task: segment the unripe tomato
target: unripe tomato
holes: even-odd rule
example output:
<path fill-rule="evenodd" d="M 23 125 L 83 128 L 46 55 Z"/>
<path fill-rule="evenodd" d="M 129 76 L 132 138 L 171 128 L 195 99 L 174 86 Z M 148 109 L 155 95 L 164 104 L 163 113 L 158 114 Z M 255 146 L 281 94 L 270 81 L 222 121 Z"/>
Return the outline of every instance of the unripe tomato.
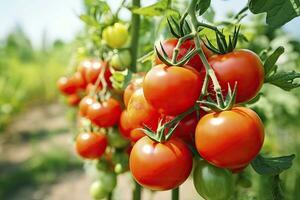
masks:
<path fill-rule="evenodd" d="M 131 55 L 129 51 L 127 50 L 125 51 L 121 51 L 116 54 L 113 55 L 110 62 L 110 66 L 114 68 L 116 70 L 125 70 L 127 66 L 128 67 L 131 63 Z"/>
<path fill-rule="evenodd" d="M 215 72 L 217 78 L 223 91 L 223 95 L 226 96 L 228 91 L 228 82 L 233 90 L 235 83 L 237 81 L 237 90 L 236 103 L 240 103 L 249 101 L 257 95 L 262 86 L 264 82 L 264 70 L 263 65 L 260 59 L 254 52 L 247 50 L 237 50 L 230 53 L 225 54 L 221 55 L 216 55 L 209 58 L 209 63 Z M 209 93 L 214 94 L 213 85 L 214 84 L 210 83 L 208 89 Z M 203 77 L 206 71 L 202 68 L 202 75 Z"/>
<path fill-rule="evenodd" d="M 106 189 L 106 183 L 103 182 L 99 180 L 95 180 L 97 181 L 94 181 L 90 187 L 90 193 L 91 197 L 95 200 L 100 200 L 106 197 L 109 193 Z"/>
<path fill-rule="evenodd" d="M 116 174 L 112 172 L 106 172 L 108 171 L 100 173 L 98 179 L 105 184 L 105 187 L 106 191 L 110 192 L 113 191 L 117 184 L 117 179 Z"/>
<path fill-rule="evenodd" d="M 72 94 L 67 97 L 68 104 L 71 106 L 77 106 L 81 100 L 81 97 L 76 93 L 74 94 Z"/>
<path fill-rule="evenodd" d="M 194 185 L 196 189 L 200 196 L 207 200 L 228 200 L 233 195 L 234 189 L 234 182 L 232 174 L 227 170 L 226 169 L 218 168 L 210 164 L 203 160 L 198 163 L 197 164 L 195 168 L 193 173 L 193 177 Z"/>
<path fill-rule="evenodd" d="M 79 104 L 79 114 L 84 117 L 88 114 L 87 113 L 89 106 L 91 106 L 95 101 L 96 100 L 92 97 L 90 96 L 86 96 L 84 97 L 83 97 Z"/>
<path fill-rule="evenodd" d="M 107 43 L 107 45 L 111 47 L 112 48 L 120 48 L 124 45 L 126 44 L 128 37 L 128 30 L 126 25 L 120 23 L 116 23 L 112 26 L 110 26 L 104 29 L 102 35 L 103 40 Z"/>
<path fill-rule="evenodd" d="M 171 139 L 162 143 L 156 142 L 146 136 L 136 142 L 132 150 L 130 155 L 129 162 L 130 170 L 133 176 L 138 183 L 147 188 L 153 190 L 168 190 L 173 189 L 177 187 L 183 183 L 188 177 L 192 169 L 192 165 L 193 161 L 192 155 L 189 149 L 184 142 L 179 139 L 175 138 L 171 138 Z"/>
<path fill-rule="evenodd" d="M 255 112 L 248 108 L 240 107 L 235 107 L 230 110 L 217 113 L 215 112 L 206 115 L 199 120 L 196 128 L 195 141 L 197 150 L 203 158 L 215 166 L 230 169 L 234 171 L 242 168 L 249 164 L 256 156 L 259 152 L 263 144 L 264 138 L 264 127 L 259 117 Z"/>
<path fill-rule="evenodd" d="M 88 159 L 97 159 L 101 157 L 104 153 L 107 146 L 107 140 L 106 136 L 102 133 L 84 132 L 78 135 L 76 139 L 76 149 L 78 154 L 82 157 Z"/>
<path fill-rule="evenodd" d="M 154 67 L 147 73 L 144 79 L 143 86 L 144 94 L 147 102 L 151 105 L 161 113 L 165 115 L 177 115 L 185 111 L 194 105 L 200 94 L 202 86 L 202 81 L 199 73 L 194 69 L 190 67 L 167 66 L 162 64 Z"/>
<path fill-rule="evenodd" d="M 172 38 L 170 39 L 164 40 L 162 43 L 162 45 L 169 58 L 172 59 L 173 51 L 176 46 L 178 42 L 178 39 L 176 38 Z M 178 55 L 177 58 L 178 61 L 187 54 L 188 50 L 195 48 L 195 44 L 193 40 L 186 40 L 186 41 L 182 43 L 179 49 Z M 188 65 L 194 68 L 199 71 L 203 68 L 203 64 L 201 60 L 199 55 L 197 54 L 190 59 L 187 64 Z M 202 50 L 203 50 L 206 57 L 209 58 L 212 54 L 212 53 L 202 42 L 201 46 Z M 163 63 L 156 54 L 154 63 L 157 65 L 159 64 L 163 64 Z M 158 50 L 161 55 L 164 55 L 160 46 L 158 46 Z"/>
<path fill-rule="evenodd" d="M 70 95 L 76 93 L 77 89 L 77 85 L 75 81 L 74 80 L 74 79 L 63 76 L 62 78 L 61 76 L 57 82 L 57 86 L 61 93 L 63 93 L 65 95 Z"/>
<path fill-rule="evenodd" d="M 91 120 L 91 122 L 100 127 L 106 128 L 114 125 L 119 122 L 120 117 L 122 110 L 119 102 L 113 98 L 111 98 L 103 102 L 93 102 L 89 107 L 87 113 L 87 118 Z"/>
<path fill-rule="evenodd" d="M 85 78 L 87 82 L 88 83 L 95 84 L 98 78 L 101 73 L 102 69 L 105 68 L 104 70 L 105 70 L 104 74 L 104 78 L 109 88 L 110 86 L 111 88 L 112 84 L 110 80 L 111 75 L 112 75 L 106 62 L 100 61 L 93 61 L 91 67 L 87 68 L 85 74 Z M 100 84 L 102 86 L 100 81 L 99 85 Z"/>

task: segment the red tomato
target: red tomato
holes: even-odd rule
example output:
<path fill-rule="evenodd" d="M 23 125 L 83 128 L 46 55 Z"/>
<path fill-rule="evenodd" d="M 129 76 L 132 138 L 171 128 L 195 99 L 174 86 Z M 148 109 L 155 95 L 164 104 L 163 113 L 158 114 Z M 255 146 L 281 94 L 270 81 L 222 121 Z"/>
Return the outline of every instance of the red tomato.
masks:
<path fill-rule="evenodd" d="M 106 101 L 99 103 L 101 102 L 93 102 L 88 108 L 87 114 L 87 118 L 91 120 L 94 124 L 100 127 L 110 127 L 114 125 L 119 121 L 122 110 L 120 104 L 117 100 L 111 98 Z"/>
<path fill-rule="evenodd" d="M 81 116 L 86 116 L 87 114 L 88 109 L 95 101 L 96 100 L 92 97 L 90 96 L 87 96 L 83 97 L 79 104 L 79 112 Z"/>
<path fill-rule="evenodd" d="M 89 132 L 85 132 L 79 134 L 76 139 L 76 149 L 78 154 L 82 157 L 88 159 L 97 159 L 101 157 L 104 153 L 107 146 L 107 140 L 106 136 L 102 133 L 95 133 Z"/>
<path fill-rule="evenodd" d="M 83 90 L 85 89 L 87 85 L 85 80 L 80 72 L 75 72 L 75 74 L 70 78 L 74 79 L 74 81 L 76 84 L 77 89 L 81 89 Z"/>
<path fill-rule="evenodd" d="M 77 85 L 74 79 L 73 78 L 69 78 L 64 76 L 60 78 L 59 79 L 57 82 L 57 86 L 60 91 L 61 92 L 66 95 L 70 95 L 76 93 L 77 89 Z"/>
<path fill-rule="evenodd" d="M 257 95 L 263 84 L 264 80 L 264 70 L 263 65 L 259 57 L 254 53 L 248 50 L 236 50 L 236 51 L 222 55 L 216 55 L 209 58 L 209 63 L 215 72 L 217 78 L 223 91 L 223 95 L 226 95 L 228 90 L 228 82 L 233 90 L 235 83 L 237 81 L 237 90 L 236 103 L 246 102 L 250 100 Z M 214 94 L 213 86 L 211 83 L 209 86 L 209 92 Z M 204 68 L 201 74 L 203 75 L 205 72 Z"/>
<path fill-rule="evenodd" d="M 172 39 L 168 39 L 162 42 L 162 45 L 169 58 L 171 59 L 173 54 L 173 51 L 176 46 L 178 42 L 178 39 L 176 38 L 170 38 Z M 193 40 L 187 40 L 182 44 L 181 44 L 177 58 L 177 60 L 179 60 L 186 55 L 189 49 L 191 49 L 195 48 L 195 45 Z M 199 55 L 196 55 L 192 57 L 187 64 L 188 65 L 194 68 L 199 71 L 200 71 L 201 68 L 203 68 L 203 64 L 201 60 Z M 202 42 L 201 47 L 203 49 L 204 53 L 207 58 L 211 56 L 212 54 L 212 52 L 208 49 L 206 47 Z M 159 56 L 155 56 L 155 60 L 154 63 L 156 64 L 160 64 L 164 63 L 157 57 Z M 158 50 L 161 55 L 163 55 L 163 53 L 160 47 L 161 46 L 158 46 Z"/>
<path fill-rule="evenodd" d="M 147 102 L 151 105 L 161 113 L 165 115 L 177 115 L 185 111 L 194 105 L 200 94 L 202 86 L 202 82 L 200 75 L 197 71 L 190 67 L 186 67 L 168 66 L 162 64 L 154 67 L 147 73 L 144 79 L 143 86 L 144 94 Z"/>
<path fill-rule="evenodd" d="M 141 78 L 138 78 L 134 80 L 128 85 L 124 91 L 123 98 L 124 103 L 127 108 L 128 103 L 130 99 L 130 98 L 134 92 L 135 91 L 140 88 L 142 87 L 143 77 L 139 77 Z"/>
<path fill-rule="evenodd" d="M 129 101 L 127 109 L 127 117 L 129 122 L 132 129 L 141 128 L 143 128 L 145 124 L 146 125 L 154 131 L 156 131 L 160 115 L 146 100 L 144 96 L 143 90 L 144 89 L 140 88 L 133 93 Z M 144 133 L 140 130 L 132 130 L 131 133 L 131 137 L 135 140 L 139 139 L 144 136 Z"/>
<path fill-rule="evenodd" d="M 129 162 L 130 170 L 133 176 L 138 183 L 147 188 L 154 190 L 169 190 L 177 187 L 183 183 L 188 177 L 192 169 L 193 158 L 191 153 L 188 147 L 180 140 L 176 138 L 172 138 L 164 143 L 160 143 L 156 142 L 146 136 L 136 142 L 131 152 Z"/>
<path fill-rule="evenodd" d="M 212 164 L 218 167 L 227 168 L 233 170 L 233 171 L 244 167 L 252 161 L 259 152 L 263 144 L 264 138 L 264 128 L 262 122 L 257 114 L 250 109 L 242 107 L 234 107 L 232 110 L 220 112 L 221 113 L 210 113 L 201 118 L 196 128 L 195 141 L 197 150 L 203 158 Z"/>
<path fill-rule="evenodd" d="M 110 80 L 111 75 L 112 75 L 106 62 L 100 61 L 93 61 L 91 67 L 87 68 L 85 72 L 85 78 L 88 83 L 90 83 L 95 84 L 100 74 L 103 66 L 105 68 L 104 77 L 106 82 L 109 88 L 110 86 L 111 88 L 112 84 Z"/>
<path fill-rule="evenodd" d="M 126 138 L 130 138 L 130 131 L 132 130 L 132 126 L 131 126 L 127 116 L 127 110 L 123 110 L 120 117 L 119 124 L 119 130 L 122 135 Z"/>
<path fill-rule="evenodd" d="M 74 94 L 72 94 L 67 97 L 68 104 L 71 106 L 77 106 L 81 100 L 81 97 L 76 93 Z"/>
<path fill-rule="evenodd" d="M 92 62 L 91 60 L 84 60 L 84 61 L 79 64 L 81 65 L 79 65 L 77 70 L 79 71 L 77 72 L 80 72 L 82 76 L 85 80 L 86 81 L 87 81 L 86 78 L 86 71 L 90 68 L 91 68 L 93 63 Z"/>

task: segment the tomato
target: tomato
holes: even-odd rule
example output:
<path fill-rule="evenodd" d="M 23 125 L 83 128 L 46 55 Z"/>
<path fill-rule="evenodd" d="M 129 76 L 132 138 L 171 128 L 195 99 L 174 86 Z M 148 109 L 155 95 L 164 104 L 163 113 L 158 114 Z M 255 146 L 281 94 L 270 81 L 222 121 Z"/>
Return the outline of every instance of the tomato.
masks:
<path fill-rule="evenodd" d="M 103 102 L 93 102 L 89 107 L 87 111 L 87 118 L 89 119 L 96 125 L 103 128 L 110 127 L 114 125 L 119 121 L 122 110 L 119 102 L 113 98 L 111 98 Z"/>
<path fill-rule="evenodd" d="M 110 80 L 111 75 L 112 75 L 106 62 L 100 61 L 93 61 L 91 67 L 87 68 L 85 74 L 85 78 L 88 84 L 89 83 L 95 84 L 97 80 L 99 75 L 101 74 L 101 69 L 102 71 L 103 67 L 105 68 L 104 77 L 105 80 L 109 88 L 110 86 L 111 88 L 112 84 Z M 102 82 L 98 83 L 101 84 L 101 83 Z"/>
<path fill-rule="evenodd" d="M 201 118 L 198 123 L 196 128 L 195 141 L 197 150 L 203 158 L 212 164 L 218 167 L 227 168 L 233 170 L 238 170 L 249 164 L 259 152 L 263 144 L 264 138 L 264 127 L 259 117 L 255 112 L 248 108 L 240 107 L 234 107 L 232 110 L 220 112 L 221 113 L 210 113 Z"/>
<path fill-rule="evenodd" d="M 84 60 L 83 63 L 82 61 L 78 67 L 77 71 L 81 73 L 82 76 L 85 80 L 86 82 L 86 72 L 90 67 L 91 69 L 92 64 L 93 64 L 91 60 Z"/>
<path fill-rule="evenodd" d="M 167 115 L 177 115 L 185 111 L 194 105 L 200 94 L 202 86 L 202 82 L 200 75 L 197 71 L 190 67 L 186 67 L 168 66 L 162 64 L 154 67 L 146 74 L 143 84 L 143 88 L 146 100 L 150 104 L 161 113 Z"/>
<path fill-rule="evenodd" d="M 77 106 L 81 100 L 81 97 L 76 93 L 74 94 L 72 94 L 67 97 L 68 104 L 71 106 Z"/>
<path fill-rule="evenodd" d="M 184 143 L 184 142 L 176 138 L 172 138 L 164 143 L 160 143 L 156 142 L 146 136 L 141 139 L 135 143 L 132 150 L 130 155 L 129 162 L 130 170 L 133 176 L 138 183 L 147 188 L 153 190 L 169 190 L 177 187 L 183 183 L 188 177 L 192 169 L 192 165 L 193 161 L 192 155 L 188 147 Z"/>
<path fill-rule="evenodd" d="M 96 200 L 105 198 L 109 193 L 113 191 L 113 190 L 116 186 L 117 182 L 117 179 L 115 174 L 111 172 L 104 172 L 106 173 L 101 173 L 97 180 L 93 182 L 90 188 L 90 193 L 93 198 L 96 199 Z"/>
<path fill-rule="evenodd" d="M 67 77 L 63 76 L 62 78 L 61 76 L 57 82 L 57 86 L 60 91 L 61 92 L 66 95 L 70 95 L 76 93 L 77 89 L 77 85 L 75 81 L 74 80 L 74 79 Z"/>
<path fill-rule="evenodd" d="M 119 130 L 123 137 L 128 138 L 130 138 L 130 133 L 132 129 L 132 126 L 129 121 L 127 115 L 127 110 L 123 110 L 120 117 L 119 124 Z"/>
<path fill-rule="evenodd" d="M 122 148 L 127 146 L 129 142 L 116 130 L 114 129 L 111 131 L 110 131 L 108 135 L 108 139 L 110 146 L 117 148 Z"/>
<path fill-rule="evenodd" d="M 95 101 L 96 100 L 92 97 L 90 96 L 87 96 L 83 97 L 79 104 L 79 112 L 81 116 L 86 116 L 87 114 L 87 113 L 89 106 L 91 106 Z"/>
<path fill-rule="evenodd" d="M 254 52 L 247 50 L 236 50 L 236 51 L 222 55 L 216 55 L 209 58 L 209 63 L 215 72 L 217 78 L 223 91 L 223 95 L 226 95 L 228 90 L 228 82 L 233 90 L 235 83 L 237 81 L 237 90 L 236 103 L 240 103 L 249 101 L 257 95 L 262 86 L 264 82 L 264 70 L 263 65 L 260 59 Z M 211 82 L 209 85 L 209 92 L 214 94 L 213 85 Z M 206 70 L 202 69 L 202 74 L 204 74 Z"/>
<path fill-rule="evenodd" d="M 130 125 L 132 129 L 143 128 L 144 126 L 145 125 L 150 128 L 154 131 L 156 131 L 160 115 L 146 100 L 142 88 L 140 88 L 133 93 L 129 101 L 127 108 L 127 117 L 130 123 Z M 140 138 L 145 135 L 144 134 L 141 130 L 132 130 L 130 134 L 131 134 L 131 138 L 135 138 L 135 140 Z"/>
<path fill-rule="evenodd" d="M 135 91 L 140 88 L 142 87 L 143 79 L 143 77 L 138 77 L 140 78 L 137 78 L 132 81 L 131 82 L 126 88 L 124 91 L 123 98 L 124 103 L 127 108 L 128 103 L 130 99 L 130 98 L 134 92 Z"/>
<path fill-rule="evenodd" d="M 112 26 L 110 26 L 104 29 L 102 33 L 102 37 L 103 39 L 107 44 L 109 46 L 112 48 L 119 48 L 125 45 L 127 41 L 129 33 L 126 25 L 120 23 L 116 23 Z"/>
<path fill-rule="evenodd" d="M 129 51 L 127 50 L 125 51 L 121 51 L 113 55 L 110 62 L 110 66 L 114 68 L 116 70 L 125 70 L 127 66 L 128 67 L 131 63 L 131 55 Z"/>
<path fill-rule="evenodd" d="M 101 157 L 104 153 L 107 146 L 107 139 L 105 135 L 103 133 L 83 132 L 78 135 L 76 139 L 76 149 L 78 154 L 82 157 L 88 159 L 97 159 Z"/>
<path fill-rule="evenodd" d="M 96 86 L 93 84 L 89 83 L 86 87 L 86 91 L 85 89 L 86 94 L 91 94 L 93 93 L 90 93 L 94 91 Z M 99 92 L 103 89 L 101 84 L 99 84 L 96 90 L 96 92 Z"/>
<path fill-rule="evenodd" d="M 197 191 L 201 197 L 207 200 L 228 200 L 233 195 L 234 189 L 234 180 L 232 175 L 228 170 L 216 167 L 207 163 L 207 162 L 203 160 L 199 162 L 198 162 L 194 170 L 193 175 L 193 179 L 194 185 Z"/>
<path fill-rule="evenodd" d="M 172 38 L 170 39 L 164 40 L 162 43 L 162 45 L 169 58 L 172 59 L 173 51 L 176 46 L 178 42 L 178 39 L 176 38 Z M 177 60 L 179 60 L 186 55 L 189 49 L 191 50 L 191 49 L 195 48 L 195 45 L 193 40 L 186 40 L 186 41 L 182 43 L 179 49 Z M 192 57 L 187 64 L 188 65 L 194 68 L 199 71 L 202 67 L 203 69 L 203 64 L 201 60 L 199 55 L 196 55 Z M 213 54 L 212 53 L 209 49 L 208 50 L 202 42 L 201 46 L 202 50 L 203 50 L 205 55 L 207 58 L 211 56 Z M 159 58 L 158 56 L 155 56 L 155 60 L 154 63 L 157 64 L 163 64 L 163 63 Z M 163 55 L 162 49 L 158 45 L 158 50 L 161 55 Z"/>
<path fill-rule="evenodd" d="M 76 85 L 77 89 L 82 89 L 83 91 L 86 87 L 86 85 L 87 85 L 85 80 L 80 72 L 74 72 L 76 73 L 72 76 L 72 80 L 73 78 Z"/>

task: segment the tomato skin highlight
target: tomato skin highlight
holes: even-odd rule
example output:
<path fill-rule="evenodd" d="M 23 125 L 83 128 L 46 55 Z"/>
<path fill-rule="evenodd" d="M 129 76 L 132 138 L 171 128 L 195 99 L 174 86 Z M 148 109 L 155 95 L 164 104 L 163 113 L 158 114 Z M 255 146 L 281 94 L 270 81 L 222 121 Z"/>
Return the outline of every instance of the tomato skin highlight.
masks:
<path fill-rule="evenodd" d="M 82 157 L 86 159 L 97 159 L 101 157 L 104 153 L 108 143 L 107 140 L 106 136 L 102 133 L 83 132 L 78 135 L 76 139 L 76 150 L 78 154 Z"/>
<path fill-rule="evenodd" d="M 263 124 L 259 117 L 255 112 L 248 108 L 240 107 L 234 107 L 232 110 L 220 112 L 221 113 L 210 113 L 201 118 L 198 123 L 196 129 L 195 139 L 196 147 L 201 156 L 210 163 L 218 167 L 227 168 L 234 171 L 246 166 L 247 164 L 251 162 L 259 152 L 263 144 L 264 138 L 264 129 Z"/>
<path fill-rule="evenodd" d="M 221 55 L 216 55 L 209 58 L 209 63 L 215 72 L 217 78 L 223 91 L 223 95 L 226 96 L 228 91 L 228 82 L 233 90 L 235 83 L 237 81 L 237 90 L 236 103 L 241 103 L 246 102 L 250 100 L 256 96 L 261 88 L 264 82 L 264 70 L 263 65 L 260 59 L 254 52 L 247 50 L 237 50 L 230 53 L 225 54 Z M 214 94 L 213 85 L 210 81 L 208 92 Z M 203 68 L 200 75 L 205 76 L 205 71 Z"/>
<path fill-rule="evenodd" d="M 176 38 L 169 38 L 171 39 L 167 39 L 162 42 L 162 45 L 169 58 L 171 59 L 173 54 L 173 51 L 176 46 L 178 42 L 178 39 Z M 179 54 L 178 52 L 177 60 L 179 60 L 186 55 L 189 50 L 195 48 L 195 44 L 193 40 L 186 40 L 186 41 L 182 43 L 179 49 Z M 188 65 L 194 68 L 199 71 L 203 68 L 203 64 L 201 60 L 199 55 L 195 55 L 188 61 L 187 65 Z M 212 53 L 202 42 L 201 46 L 202 50 L 203 50 L 206 57 L 209 58 L 212 54 Z M 163 63 L 156 54 L 154 62 L 156 64 L 163 64 Z M 161 55 L 163 55 L 162 49 L 161 49 L 159 45 L 158 50 Z"/>
<path fill-rule="evenodd" d="M 95 102 L 90 105 L 87 112 L 87 118 L 89 119 L 96 125 L 103 128 L 110 127 L 114 125 L 119 122 L 120 117 L 122 110 L 120 104 L 117 100 L 111 98 L 103 102 Z"/>
<path fill-rule="evenodd" d="M 71 77 L 67 77 L 63 76 L 59 78 L 57 82 L 57 86 L 61 93 L 65 95 L 71 95 L 75 93 L 76 93 L 77 89 L 77 85 L 75 81 Z"/>
<path fill-rule="evenodd" d="M 232 175 L 228 170 L 220 168 L 218 168 L 210 164 L 203 160 L 202 160 L 197 163 L 197 164 L 193 172 L 193 179 L 194 185 L 196 189 L 200 196 L 207 200 L 228 200 L 233 195 L 234 191 L 234 180 Z"/>
<path fill-rule="evenodd" d="M 90 96 L 86 96 L 82 98 L 79 104 L 79 114 L 84 117 L 87 116 L 88 109 L 90 105 L 92 105 L 95 101 L 96 100 L 92 97 Z"/>
<path fill-rule="evenodd" d="M 160 143 L 156 142 L 145 136 L 135 143 L 131 152 L 129 160 L 130 171 L 137 182 L 143 186 L 149 189 L 156 190 L 167 190 L 175 188 L 182 184 L 188 177 L 192 169 L 193 158 L 191 153 L 187 146 L 181 140 L 176 138 L 172 138 L 164 143 Z"/>
<path fill-rule="evenodd" d="M 194 69 L 190 67 L 186 66 L 184 67 L 170 66 L 163 65 L 158 65 L 152 68 L 145 76 L 143 84 L 143 88 L 145 97 L 148 103 L 158 110 L 161 114 L 168 115 L 177 115 L 185 111 L 194 105 L 200 94 L 202 86 L 202 80 L 199 73 Z"/>
<path fill-rule="evenodd" d="M 98 60 L 94 60 L 96 61 L 93 61 L 91 66 L 90 67 L 86 69 L 85 74 L 85 78 L 87 82 L 88 83 L 95 84 L 98 78 L 98 77 L 101 73 L 101 71 L 103 67 L 105 68 L 104 77 L 105 80 L 108 86 L 109 87 L 111 88 L 112 87 L 112 83 L 110 80 L 110 78 L 112 75 L 110 71 L 107 63 L 103 61 Z M 100 81 L 99 85 L 101 85 L 102 86 Z"/>

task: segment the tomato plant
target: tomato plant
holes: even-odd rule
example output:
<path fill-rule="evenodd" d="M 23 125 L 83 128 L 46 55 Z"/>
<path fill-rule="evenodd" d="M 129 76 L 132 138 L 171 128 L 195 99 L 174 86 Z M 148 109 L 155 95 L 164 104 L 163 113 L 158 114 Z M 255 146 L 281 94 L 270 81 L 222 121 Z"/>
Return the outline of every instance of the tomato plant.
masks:
<path fill-rule="evenodd" d="M 192 167 L 192 155 L 188 148 L 181 140 L 175 139 L 171 139 L 163 143 L 158 143 L 152 140 L 145 136 L 141 139 L 134 145 L 130 155 L 129 163 L 131 172 L 134 178 L 142 185 L 153 190 L 167 190 L 172 189 L 177 187 L 185 181 L 188 177 L 191 171 Z"/>

